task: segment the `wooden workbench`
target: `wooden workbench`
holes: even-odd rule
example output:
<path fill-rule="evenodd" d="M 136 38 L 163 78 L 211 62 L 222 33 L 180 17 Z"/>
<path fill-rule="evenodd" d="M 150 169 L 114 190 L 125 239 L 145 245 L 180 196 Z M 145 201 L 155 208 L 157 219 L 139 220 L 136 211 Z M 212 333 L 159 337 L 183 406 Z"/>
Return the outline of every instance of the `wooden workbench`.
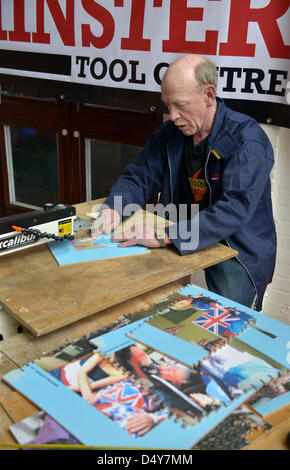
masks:
<path fill-rule="evenodd" d="M 46 244 L 44 244 L 2 256 L 0 260 L 0 302 L 8 312 L 35 335 L 40 336 L 102 311 L 127 300 L 138 296 L 210 266 L 236 256 L 237 252 L 226 246 L 219 244 L 186 256 L 180 256 L 173 245 L 162 249 L 153 249 L 149 254 L 59 266 L 55 260 Z M 95 206 L 96 201 L 76 205 L 77 215 L 88 219 L 86 215 Z"/>

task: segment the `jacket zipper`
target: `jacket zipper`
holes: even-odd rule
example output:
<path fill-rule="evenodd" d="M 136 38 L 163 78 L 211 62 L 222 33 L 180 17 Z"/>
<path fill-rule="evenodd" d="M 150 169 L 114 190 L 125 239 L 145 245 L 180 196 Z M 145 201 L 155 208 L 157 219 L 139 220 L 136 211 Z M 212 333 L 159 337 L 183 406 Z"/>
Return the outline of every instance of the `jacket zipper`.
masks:
<path fill-rule="evenodd" d="M 207 166 L 209 159 L 210 154 L 212 150 L 212 148 L 210 148 L 208 152 L 207 159 L 206 158 L 205 168 L 204 172 L 206 181 L 209 188 L 209 199 L 210 205 L 212 202 L 212 189 L 209 183 L 207 176 Z"/>
<path fill-rule="evenodd" d="M 171 196 L 171 204 L 173 204 L 173 195 L 172 178 L 172 170 L 169 156 L 168 145 L 167 146 L 167 157 L 169 169 L 170 188 Z"/>

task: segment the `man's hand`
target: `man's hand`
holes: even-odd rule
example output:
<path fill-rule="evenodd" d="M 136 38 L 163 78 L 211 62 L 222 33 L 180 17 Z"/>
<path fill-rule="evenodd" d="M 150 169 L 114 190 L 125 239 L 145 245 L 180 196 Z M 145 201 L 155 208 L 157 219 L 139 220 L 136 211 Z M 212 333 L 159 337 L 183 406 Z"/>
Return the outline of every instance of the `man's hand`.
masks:
<path fill-rule="evenodd" d="M 109 234 L 116 229 L 116 228 L 120 223 L 121 218 L 119 213 L 116 210 L 108 208 L 100 211 L 100 215 L 98 219 L 94 222 L 92 226 L 91 231 L 92 239 L 93 237 L 95 239 L 99 237 L 101 233 Z"/>
<path fill-rule="evenodd" d="M 143 225 L 134 225 L 129 229 L 119 234 L 115 234 L 115 236 L 111 238 L 113 242 L 122 242 L 117 246 L 123 247 L 127 247 L 136 245 L 140 245 L 145 246 L 151 248 L 160 248 L 161 244 L 156 237 L 156 233 L 154 227 Z M 168 236 L 166 235 L 167 239 L 165 239 L 166 243 L 172 243 Z"/>

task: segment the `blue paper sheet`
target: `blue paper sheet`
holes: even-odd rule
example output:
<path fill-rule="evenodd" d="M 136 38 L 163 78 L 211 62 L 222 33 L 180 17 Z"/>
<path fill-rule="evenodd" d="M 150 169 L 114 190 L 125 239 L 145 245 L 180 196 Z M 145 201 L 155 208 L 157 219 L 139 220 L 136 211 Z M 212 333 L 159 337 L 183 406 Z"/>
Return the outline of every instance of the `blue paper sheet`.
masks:
<path fill-rule="evenodd" d="M 119 247 L 117 243 L 111 241 L 112 234 L 108 235 L 102 235 L 97 239 L 93 240 L 88 237 L 81 239 L 76 239 L 72 241 L 67 240 L 59 241 L 53 241 L 47 244 L 49 248 L 59 265 L 99 260 L 150 253 L 150 250 L 141 246 Z"/>

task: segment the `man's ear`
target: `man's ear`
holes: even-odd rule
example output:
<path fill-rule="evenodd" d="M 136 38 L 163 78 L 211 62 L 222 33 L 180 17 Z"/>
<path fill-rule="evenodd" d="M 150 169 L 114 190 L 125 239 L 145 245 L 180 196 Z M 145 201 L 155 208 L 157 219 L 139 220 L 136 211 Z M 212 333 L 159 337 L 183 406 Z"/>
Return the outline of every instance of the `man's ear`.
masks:
<path fill-rule="evenodd" d="M 208 106 L 212 106 L 215 102 L 216 98 L 216 90 L 214 86 L 212 85 L 206 85 L 204 89 L 204 95 L 206 103 Z"/>

